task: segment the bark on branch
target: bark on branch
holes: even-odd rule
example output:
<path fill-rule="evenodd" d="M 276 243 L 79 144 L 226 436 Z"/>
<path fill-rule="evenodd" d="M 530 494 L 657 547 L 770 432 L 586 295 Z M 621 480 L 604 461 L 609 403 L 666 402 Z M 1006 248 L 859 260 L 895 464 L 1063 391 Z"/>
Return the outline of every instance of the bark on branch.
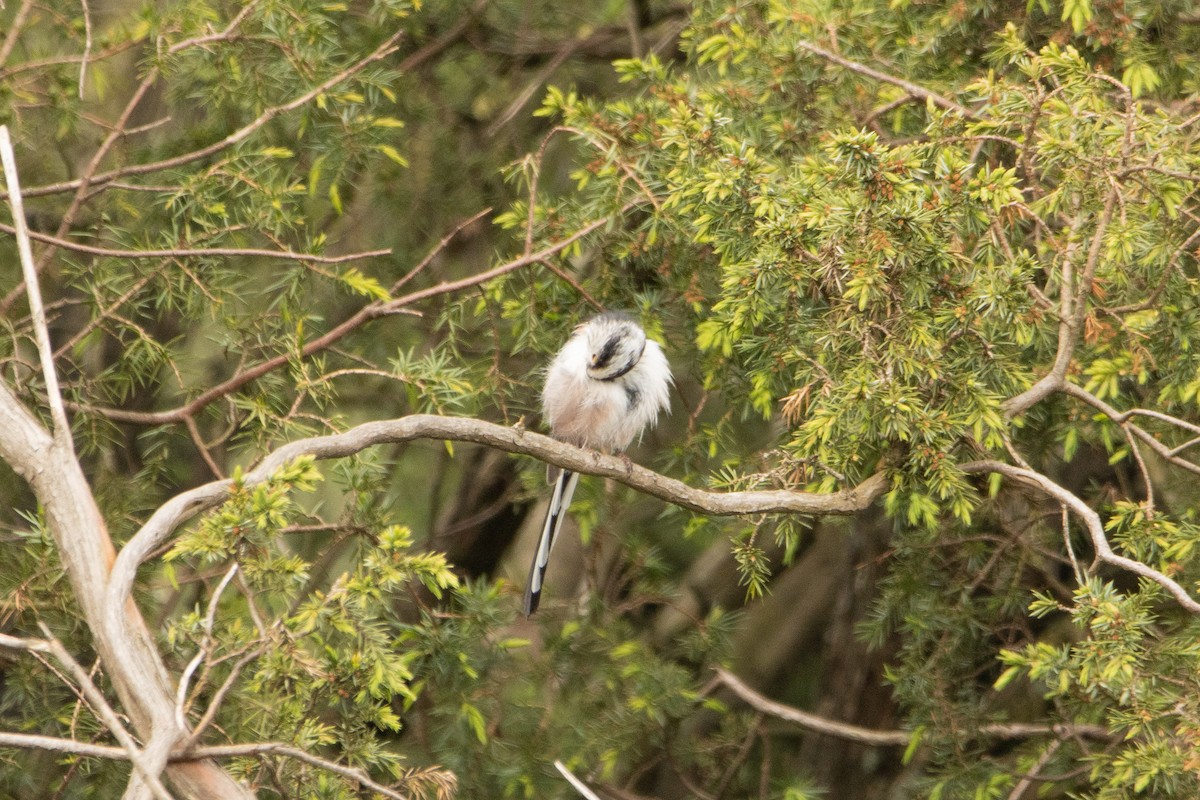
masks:
<path fill-rule="evenodd" d="M 696 512 L 720 516 L 766 513 L 851 514 L 866 508 L 886 490 L 887 479 L 879 472 L 855 487 L 826 495 L 784 490 L 767 490 L 723 493 L 699 489 L 614 456 L 579 448 L 522 428 L 508 427 L 470 418 L 414 415 L 400 418 L 366 423 L 342 433 L 299 440 L 274 450 L 242 478 L 247 486 L 262 482 L 287 463 L 305 455 L 321 459 L 346 457 L 378 444 L 424 439 L 471 442 L 534 458 L 579 473 L 610 478 L 646 494 Z M 125 546 L 116 559 L 109 584 L 109 601 L 114 608 L 122 606 L 131 591 L 138 566 L 187 519 L 226 500 L 233 484 L 230 480 L 215 481 L 177 495 L 159 508 Z"/>
<path fill-rule="evenodd" d="M 1100 515 L 1078 496 L 1038 472 L 997 461 L 982 460 L 958 465 L 964 473 L 996 473 L 1038 489 L 1065 506 L 1083 522 L 1093 546 L 1096 561 L 1111 564 L 1158 584 L 1168 591 L 1184 609 L 1194 614 L 1200 614 L 1200 604 L 1180 584 L 1161 572 L 1141 562 L 1115 553 L 1106 536 Z"/>
<path fill-rule="evenodd" d="M 912 741 L 913 730 L 883 730 L 871 729 L 823 717 L 771 700 L 753 689 L 732 673 L 719 667 L 716 671 L 718 681 L 755 710 L 772 717 L 796 724 L 810 731 L 871 746 L 906 746 Z M 1108 741 L 1114 738 L 1104 726 L 1084 723 L 1054 725 L 1030 723 L 994 723 L 981 726 L 977 732 L 981 736 L 998 739 L 1021 739 L 1039 736 L 1080 737 Z"/>

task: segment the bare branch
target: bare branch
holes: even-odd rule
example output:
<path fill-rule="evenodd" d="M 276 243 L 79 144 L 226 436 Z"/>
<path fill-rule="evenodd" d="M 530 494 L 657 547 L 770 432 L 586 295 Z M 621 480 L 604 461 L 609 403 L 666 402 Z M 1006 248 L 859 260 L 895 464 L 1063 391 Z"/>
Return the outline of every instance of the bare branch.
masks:
<path fill-rule="evenodd" d="M 85 29 L 85 44 L 83 53 L 81 57 L 78 84 L 78 95 L 80 99 L 84 99 L 86 80 L 86 73 L 90 58 L 93 45 L 93 33 L 90 9 L 87 0 L 81 0 L 81 6 L 83 14 Z"/>
<path fill-rule="evenodd" d="M 773 701 L 752 689 L 731 672 L 718 667 L 716 671 L 719 681 L 750 706 L 761 713 L 799 725 L 807 730 L 871 746 L 905 746 L 912 740 L 912 732 L 901 730 L 874 730 L 830 719 Z"/>
<path fill-rule="evenodd" d="M 33 750 L 43 750 L 81 756 L 121 761 L 129 760 L 129 755 L 125 748 L 105 745 L 100 745 L 63 738 L 0 731 L 0 747 Z"/>
<path fill-rule="evenodd" d="M 1073 493 L 1038 472 L 991 460 L 982 460 L 960 464 L 958 468 L 967 473 L 997 473 L 1034 487 L 1069 507 L 1085 524 L 1095 552 L 1096 561 L 1111 564 L 1158 584 L 1168 591 L 1184 609 L 1195 614 L 1200 614 L 1200 604 L 1178 583 L 1161 572 L 1133 559 L 1116 554 L 1107 540 L 1100 515 Z"/>
<path fill-rule="evenodd" d="M 561 775 L 587 800 L 601 800 L 583 781 L 578 778 L 559 760 L 555 760 L 554 765 Z"/>
<path fill-rule="evenodd" d="M 718 680 L 754 709 L 770 716 L 790 722 L 817 733 L 873 746 L 904 746 L 910 744 L 913 732 L 905 730 L 876 730 L 825 718 L 769 699 L 750 687 L 734 674 L 722 668 L 716 668 Z M 1114 737 L 1103 726 L 1084 723 L 1055 725 L 1020 723 L 994 723 L 981 726 L 976 733 L 982 736 L 1001 739 L 1020 739 L 1041 736 L 1053 736 L 1057 737 L 1078 736 L 1107 741 Z"/>
<path fill-rule="evenodd" d="M 1132 418 L 1142 416 L 1169 424 L 1192 433 L 1200 433 L 1200 427 L 1185 420 L 1154 410 L 1137 408 L 1121 412 L 1078 385 L 1065 381 L 1060 388 L 1063 393 L 1081 400 L 1099 411 L 1120 427 L 1149 446 L 1152 451 L 1171 464 L 1196 474 L 1200 474 L 1200 466 L 1181 457 L 1179 453 L 1200 442 L 1200 437 L 1192 439 L 1177 447 L 1171 448 L 1164 444 L 1143 428 L 1130 422 Z"/>
<path fill-rule="evenodd" d="M 954 101 L 937 94 L 919 85 L 898 77 L 884 73 L 843 57 L 809 42 L 797 41 L 796 46 L 821 58 L 869 78 L 901 88 L 914 98 L 930 102 L 943 109 L 955 112 L 967 119 L 974 120 L 978 118 L 974 111 Z"/>
<path fill-rule="evenodd" d="M 182 751 L 172 754 L 171 761 L 184 761 L 195 759 L 241 758 L 251 756 L 277 755 L 303 762 L 337 774 L 355 781 L 365 788 L 393 800 L 410 800 L 406 795 L 372 780 L 364 771 L 325 759 L 293 746 L 280 743 L 259 743 L 202 747 L 189 751 Z"/>
<path fill-rule="evenodd" d="M 1008 800 L 1020 800 L 1033 783 L 1039 780 L 1039 776 L 1042 770 L 1061 746 L 1061 740 L 1055 740 L 1050 743 L 1028 774 L 1024 775 L 1009 795 Z"/>
<path fill-rule="evenodd" d="M 610 478 L 646 494 L 699 513 L 722 516 L 773 513 L 852 514 L 867 508 L 886 489 L 887 481 L 879 472 L 855 487 L 828 494 L 773 490 L 722 493 L 695 488 L 619 458 L 580 448 L 537 433 L 469 418 L 414 415 L 400 418 L 366 423 L 342 433 L 299 440 L 277 448 L 244 475 L 244 485 L 251 486 L 269 479 L 278 469 L 304 455 L 324 459 L 350 456 L 374 445 L 428 439 L 472 442 L 523 455 L 584 474 Z M 108 602 L 119 608 L 129 596 L 138 566 L 187 519 L 226 500 L 233 485 L 231 480 L 212 482 L 175 496 L 158 509 L 117 555 L 108 586 Z"/>
<path fill-rule="evenodd" d="M 177 724 L 181 730 L 187 730 L 186 711 L 185 707 L 190 679 L 194 672 L 209 654 L 212 643 L 212 633 L 217 609 L 222 593 L 234 576 L 238 569 L 238 564 L 235 560 L 214 591 L 209 603 L 206 615 L 202 623 L 203 637 L 199 648 L 196 654 L 186 667 L 178 682 L 175 711 Z"/>
<path fill-rule="evenodd" d="M 64 448 L 72 449 L 70 428 L 55 370 L 47 322 L 28 233 L 16 162 L 8 127 L 0 124 L 0 158 L 5 174 L 9 203 L 11 208 L 18 251 L 29 301 L 31 317 L 57 443 Z"/>
<path fill-rule="evenodd" d="M 492 207 L 487 207 L 458 224 L 437 243 L 422 260 L 394 283 L 389 293 L 394 294 L 432 263 L 435 258 L 448 247 L 451 242 L 462 232 L 492 213 Z"/>
<path fill-rule="evenodd" d="M 22 0 L 21 4 L 5 33 L 3 45 L 0 45 L 0 66 L 4 65 L 20 37 L 20 33 L 33 7 L 33 0 Z M 4 72 L 0 71 L 1 78 Z"/>

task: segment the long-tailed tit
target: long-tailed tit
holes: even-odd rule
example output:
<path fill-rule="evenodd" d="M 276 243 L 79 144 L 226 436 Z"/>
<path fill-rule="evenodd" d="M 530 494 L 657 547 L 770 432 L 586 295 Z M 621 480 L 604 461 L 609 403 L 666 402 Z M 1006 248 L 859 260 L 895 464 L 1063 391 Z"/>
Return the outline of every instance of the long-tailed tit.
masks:
<path fill-rule="evenodd" d="M 644 429 L 657 421 L 660 410 L 669 410 L 670 367 L 658 343 L 649 339 L 633 319 L 621 313 L 604 312 L 579 326 L 550 364 L 543 391 L 543 413 L 554 437 L 575 445 L 612 453 L 623 452 Z M 533 560 L 524 601 L 525 615 L 531 615 L 538 607 L 550 552 L 564 521 L 580 475 L 569 470 L 558 471 L 544 527 Z"/>

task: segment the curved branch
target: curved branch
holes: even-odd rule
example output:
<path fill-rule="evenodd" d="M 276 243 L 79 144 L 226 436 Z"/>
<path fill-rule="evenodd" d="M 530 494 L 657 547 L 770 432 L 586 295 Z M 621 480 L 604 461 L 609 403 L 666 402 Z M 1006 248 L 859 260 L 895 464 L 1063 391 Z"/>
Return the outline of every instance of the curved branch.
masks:
<path fill-rule="evenodd" d="M 427 439 L 473 442 L 512 453 L 526 455 L 556 466 L 584 474 L 610 478 L 646 494 L 696 512 L 721 516 L 769 513 L 851 514 L 865 509 L 886 490 L 887 479 L 879 472 L 855 487 L 829 494 L 774 490 L 723 493 L 699 489 L 631 463 L 625 459 L 579 448 L 540 434 L 470 418 L 413 415 L 396 419 L 365 423 L 342 433 L 299 440 L 276 448 L 243 477 L 244 486 L 266 481 L 281 467 L 304 455 L 325 459 L 351 456 L 373 445 Z M 121 608 L 131 592 L 138 566 L 187 519 L 226 500 L 233 485 L 231 480 L 215 481 L 179 494 L 160 507 L 120 551 L 111 572 L 108 590 L 110 607 Z"/>
<path fill-rule="evenodd" d="M 1121 568 L 1160 585 L 1170 593 L 1183 608 L 1194 614 L 1200 614 L 1200 604 L 1180 584 L 1161 572 L 1143 563 L 1113 552 L 1105 534 L 1103 523 L 1098 513 L 1073 493 L 1038 472 L 992 460 L 983 460 L 961 464 L 958 468 L 967 473 L 997 473 L 1034 487 L 1066 506 L 1084 522 L 1093 545 L 1096 560 Z"/>
<path fill-rule="evenodd" d="M 906 746 L 912 741 L 913 731 L 903 730 L 876 730 L 825 718 L 772 700 L 757 692 L 732 673 L 717 667 L 716 672 L 719 681 L 755 710 L 772 717 L 793 723 L 814 732 L 872 746 Z M 1072 724 L 993 723 L 981 726 L 976 733 L 984 736 L 1002 739 L 1019 739 L 1045 735 L 1064 736 L 1079 736 L 1108 741 L 1114 736 L 1102 726 L 1084 723 Z"/>

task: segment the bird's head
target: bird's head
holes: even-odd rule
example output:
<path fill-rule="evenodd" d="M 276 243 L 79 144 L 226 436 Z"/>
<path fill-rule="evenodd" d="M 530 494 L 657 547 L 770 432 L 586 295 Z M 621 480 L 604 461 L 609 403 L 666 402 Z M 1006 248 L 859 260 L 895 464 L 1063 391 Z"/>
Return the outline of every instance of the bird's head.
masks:
<path fill-rule="evenodd" d="M 587 344 L 589 362 L 587 372 L 592 379 L 604 381 L 613 380 L 629 372 L 640 360 L 646 345 L 646 335 L 637 322 L 627 315 L 613 312 L 606 312 L 593 318 L 582 326 L 581 331 Z"/>

